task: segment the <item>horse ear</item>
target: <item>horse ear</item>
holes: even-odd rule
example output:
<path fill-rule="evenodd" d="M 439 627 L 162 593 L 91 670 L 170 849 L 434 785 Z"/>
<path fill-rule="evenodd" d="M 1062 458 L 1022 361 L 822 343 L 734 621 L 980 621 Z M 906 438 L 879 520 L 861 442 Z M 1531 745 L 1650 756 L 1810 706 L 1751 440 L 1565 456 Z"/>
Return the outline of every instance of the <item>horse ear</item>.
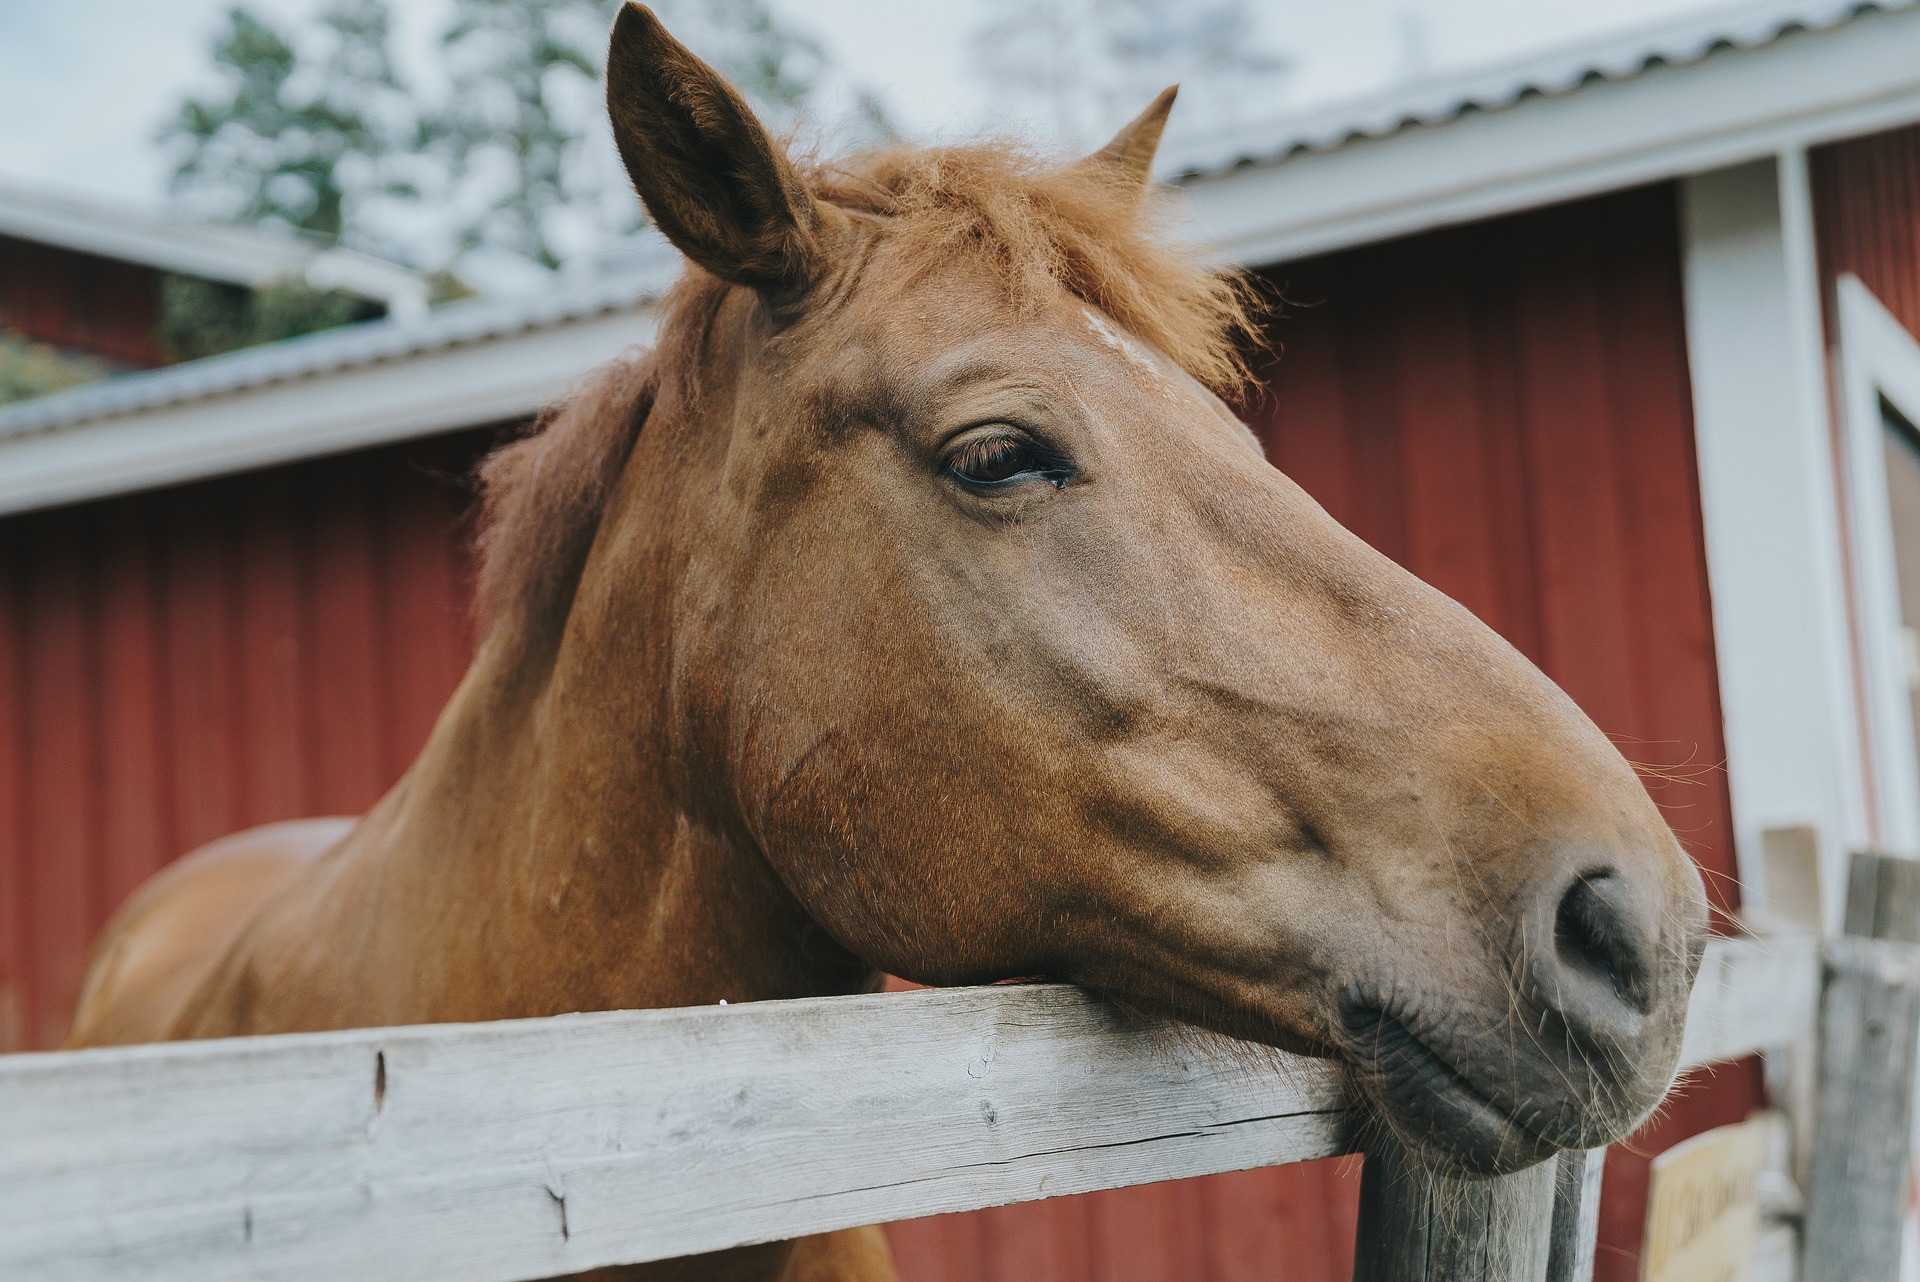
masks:
<path fill-rule="evenodd" d="M 835 213 L 814 199 L 791 162 L 740 97 L 713 68 L 674 39 L 650 9 L 630 1 L 621 8 L 612 30 L 607 75 L 607 100 L 613 133 L 627 172 L 653 221 L 683 254 L 716 276 L 777 298 L 798 295 L 819 276 L 824 236 Z"/>
<path fill-rule="evenodd" d="M 1161 91 L 1143 111 L 1125 126 L 1104 146 L 1081 161 L 1081 165 L 1105 167 L 1143 192 L 1150 180 L 1152 164 L 1178 90 L 1177 84 Z"/>

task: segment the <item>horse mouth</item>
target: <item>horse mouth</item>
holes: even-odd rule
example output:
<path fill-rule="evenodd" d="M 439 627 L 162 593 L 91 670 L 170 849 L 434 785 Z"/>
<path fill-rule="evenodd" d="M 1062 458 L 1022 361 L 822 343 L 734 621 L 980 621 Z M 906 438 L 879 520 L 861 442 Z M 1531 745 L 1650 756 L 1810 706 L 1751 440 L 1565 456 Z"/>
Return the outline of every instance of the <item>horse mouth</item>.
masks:
<path fill-rule="evenodd" d="M 1372 1106 L 1376 1124 L 1390 1130 L 1411 1151 L 1434 1166 L 1465 1174 L 1489 1176 L 1509 1173 L 1537 1163 L 1563 1147 L 1532 1129 L 1518 1114 L 1498 1103 L 1455 1064 L 1418 1035 L 1402 1018 L 1381 1006 L 1352 1005 L 1341 1011 L 1348 1042 L 1344 1054 L 1357 1094 Z"/>

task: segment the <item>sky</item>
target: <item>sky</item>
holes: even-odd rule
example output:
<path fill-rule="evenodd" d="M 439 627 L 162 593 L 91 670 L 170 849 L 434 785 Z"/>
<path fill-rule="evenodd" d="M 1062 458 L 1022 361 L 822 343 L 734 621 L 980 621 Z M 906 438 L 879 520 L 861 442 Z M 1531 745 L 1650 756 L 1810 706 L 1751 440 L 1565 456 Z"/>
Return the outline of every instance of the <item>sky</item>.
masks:
<path fill-rule="evenodd" d="M 229 0 L 0 0 L 0 180 L 154 207 L 164 194 L 166 167 L 155 133 L 185 92 L 207 83 L 207 49 Z M 1253 0 L 1266 35 L 1295 68 L 1271 106 L 1281 112 L 1378 91 L 1410 73 L 1434 74 L 1727 5 L 1727 0 Z M 1004 118 L 971 63 L 968 37 L 986 16 L 987 0 L 773 0 L 787 21 L 814 34 L 841 66 L 877 91 L 892 117 L 911 136 L 931 138 L 1022 126 Z M 446 18 L 448 0 L 393 0 L 404 46 L 424 51 Z M 291 18 L 313 11 L 318 0 L 250 0 L 258 10 Z"/>

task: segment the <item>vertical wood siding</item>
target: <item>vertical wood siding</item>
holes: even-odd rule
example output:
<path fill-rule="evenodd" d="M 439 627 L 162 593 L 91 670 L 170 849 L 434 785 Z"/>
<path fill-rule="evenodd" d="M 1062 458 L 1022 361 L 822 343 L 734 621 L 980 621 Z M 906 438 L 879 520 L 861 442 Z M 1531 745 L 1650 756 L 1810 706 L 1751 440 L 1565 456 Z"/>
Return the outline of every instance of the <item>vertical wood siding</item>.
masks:
<path fill-rule="evenodd" d="M 1920 125 L 1849 140 L 1813 150 L 1810 159 L 1817 241 L 1822 261 L 1822 278 L 1830 283 L 1840 271 L 1855 273 L 1910 332 L 1920 336 Z"/>
<path fill-rule="evenodd" d="M 154 343 L 159 272 L 153 268 L 0 236 L 0 328 L 20 333 L 36 341 L 91 353 L 119 363 L 144 367 L 161 363 Z"/>
<path fill-rule="evenodd" d="M 1272 278 L 1297 303 L 1273 328 L 1281 350 L 1249 415 L 1274 460 L 1355 531 L 1479 613 L 1562 683 L 1645 770 L 1652 792 L 1705 870 L 1722 909 L 1734 903 L 1727 800 L 1691 432 L 1673 196 L 1664 186 L 1282 268 Z M 457 521 L 465 491 L 435 477 L 463 474 L 480 442 L 474 435 L 434 445 L 379 451 L 0 523 L 0 1046 L 50 1045 L 61 1033 L 93 929 L 146 873 L 198 843 L 252 822 L 364 808 L 415 752 L 471 652 Z M 899 1224 L 890 1230 L 906 1282 L 1342 1282 L 1350 1275 L 1358 1163 L 1344 1159 Z M 1607 1175 L 1600 1277 L 1616 1282 L 1635 1277 L 1646 1159 L 1617 1149 Z M 1750 1064 L 1690 1089 L 1633 1146 L 1641 1154 L 1745 1112 L 1759 1096 Z"/>
<path fill-rule="evenodd" d="M 157 868 L 204 842 L 249 825 L 304 815 L 361 812 L 401 773 L 465 669 L 471 650 L 461 524 L 468 472 L 486 433 L 345 457 L 0 521 L 0 1045 L 0 1051 L 55 1046 L 64 1035 L 92 936 L 113 908 Z"/>

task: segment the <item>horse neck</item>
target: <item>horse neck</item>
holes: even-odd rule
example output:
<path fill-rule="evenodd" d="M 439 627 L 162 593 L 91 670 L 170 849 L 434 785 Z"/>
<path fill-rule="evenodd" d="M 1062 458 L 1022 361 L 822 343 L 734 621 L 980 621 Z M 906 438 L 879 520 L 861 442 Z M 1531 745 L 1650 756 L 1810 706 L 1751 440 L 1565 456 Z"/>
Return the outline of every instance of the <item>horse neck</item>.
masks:
<path fill-rule="evenodd" d="M 576 1010 L 678 1005 L 840 993 L 873 986 L 879 977 L 824 934 L 794 902 L 729 807 L 725 782 L 691 764 L 670 694 L 672 574 L 671 531 L 652 529 L 622 484 L 617 491 L 562 620 L 508 619 L 495 627 L 414 768 L 358 829 L 324 893 L 323 936 L 369 941 L 329 961 L 334 992 L 381 975 L 358 1018 L 391 1022 L 526 1016 Z M 637 581 L 635 565 L 658 566 L 659 582 Z"/>

